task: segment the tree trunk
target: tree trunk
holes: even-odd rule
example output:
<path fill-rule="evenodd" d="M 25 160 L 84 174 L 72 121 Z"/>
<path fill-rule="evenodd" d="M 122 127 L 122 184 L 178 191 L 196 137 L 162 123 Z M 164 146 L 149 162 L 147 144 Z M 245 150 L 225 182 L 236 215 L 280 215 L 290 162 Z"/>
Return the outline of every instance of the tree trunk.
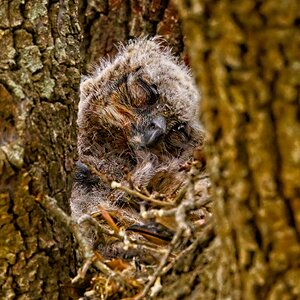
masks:
<path fill-rule="evenodd" d="M 55 197 L 62 208 L 67 211 L 72 169 L 76 151 L 76 110 L 80 72 L 85 74 L 89 68 L 101 58 L 116 52 L 114 44 L 142 35 L 162 35 L 177 54 L 192 65 L 202 95 L 202 118 L 207 129 L 209 167 L 214 186 L 214 215 L 217 238 L 203 239 L 162 278 L 163 288 L 157 299 L 295 299 L 300 297 L 300 211 L 299 98 L 300 75 L 299 70 L 299 4 L 295 1 L 203 1 L 177 1 L 187 39 L 183 39 L 174 1 L 83 1 L 79 3 L 66 0 L 52 3 L 45 1 L 2 1 L 0 5 L 0 120 L 1 124 L 0 155 L 0 210 L 1 214 L 0 247 L 0 299 L 67 299 L 70 294 L 69 281 L 76 273 L 74 244 L 70 233 L 37 202 L 46 194 Z"/>
<path fill-rule="evenodd" d="M 75 270 L 73 243 L 71 234 L 52 218 L 36 201 L 44 195 L 53 195 L 58 201 L 60 206 L 67 211 L 70 186 L 70 175 L 76 150 L 76 106 L 80 74 L 78 70 L 80 38 L 80 33 L 77 12 L 77 2 L 69 1 L 52 2 L 31 0 L 27 1 L 8 1 L 2 0 L 0 6 L 0 49 L 0 122 L 1 126 L 0 155 L 0 208 L 1 212 L 0 251 L 0 299 L 56 299 L 60 296 L 65 299 L 67 284 Z"/>
<path fill-rule="evenodd" d="M 158 35 L 162 36 L 173 49 L 174 53 L 179 54 L 182 52 L 184 47 L 181 30 L 181 25 L 174 2 L 162 0 L 158 1 L 143 0 L 133 1 L 128 0 L 126 1 L 119 0 L 113 1 L 94 1 L 81 2 L 81 21 L 83 25 L 83 41 L 81 51 L 85 70 L 98 63 L 100 58 L 105 58 L 108 54 L 111 56 L 116 54 L 117 50 L 116 46 L 121 42 L 126 42 L 130 39 L 142 36 L 151 36 Z"/>
<path fill-rule="evenodd" d="M 219 245 L 215 259 L 217 263 L 208 282 L 204 276 L 197 287 L 203 292 L 197 298 L 210 299 L 295 299 L 300 297 L 300 184 L 300 122 L 299 95 L 300 73 L 299 64 L 300 30 L 299 26 L 300 6 L 298 1 L 196 1 L 178 1 L 179 10 L 181 14 L 193 69 L 196 75 L 199 87 L 203 94 L 202 107 L 202 117 L 208 132 L 208 163 L 214 185 L 214 214 Z"/>
<path fill-rule="evenodd" d="M 101 1 L 75 2 L 66 0 L 52 3 L 45 1 L 8 1 L 2 0 L 0 4 L 0 43 L 1 47 L 0 62 L 0 118 L 1 126 L 0 155 L 0 198 L 1 216 L 0 247 L 1 289 L 0 298 L 5 299 L 58 299 L 67 299 L 71 291 L 70 281 L 76 274 L 74 243 L 70 233 L 45 209 L 38 203 L 46 194 L 56 198 L 60 207 L 69 212 L 68 200 L 71 186 L 71 174 L 76 154 L 76 111 L 80 75 L 79 62 L 83 63 L 83 74 L 87 66 L 108 54 L 115 54 L 114 44 L 142 34 L 163 35 L 173 46 L 177 54 L 182 51 L 183 45 L 180 26 L 174 4 L 163 1 L 146 2 L 114 1 Z M 82 33 L 85 38 L 80 44 Z M 79 29 L 81 21 L 83 30 Z"/>

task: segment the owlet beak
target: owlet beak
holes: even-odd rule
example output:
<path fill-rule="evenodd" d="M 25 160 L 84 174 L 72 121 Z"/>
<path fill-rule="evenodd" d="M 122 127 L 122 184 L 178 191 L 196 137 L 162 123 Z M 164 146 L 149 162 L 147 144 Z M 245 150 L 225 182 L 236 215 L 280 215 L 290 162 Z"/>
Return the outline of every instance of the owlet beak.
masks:
<path fill-rule="evenodd" d="M 133 129 L 132 135 L 129 142 L 133 147 L 138 149 L 141 148 L 150 147 L 156 144 L 162 135 L 163 136 L 166 132 L 167 126 L 165 117 L 161 116 L 157 116 L 152 119 L 145 124 L 139 125 L 134 126 Z"/>
<path fill-rule="evenodd" d="M 166 133 L 166 121 L 165 117 L 161 116 L 157 116 L 149 122 L 148 126 L 146 126 L 143 137 L 144 137 L 144 140 L 145 146 L 151 146 L 157 142 L 160 137 Z"/>

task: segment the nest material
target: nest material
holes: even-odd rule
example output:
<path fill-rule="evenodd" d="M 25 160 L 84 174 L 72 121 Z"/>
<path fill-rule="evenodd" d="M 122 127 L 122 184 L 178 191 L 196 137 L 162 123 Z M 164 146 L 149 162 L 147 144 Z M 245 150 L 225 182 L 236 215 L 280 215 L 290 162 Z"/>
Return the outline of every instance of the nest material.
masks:
<path fill-rule="evenodd" d="M 202 241 L 209 237 L 212 233 L 211 221 L 212 217 L 210 209 L 211 204 L 210 189 L 210 181 L 202 167 L 202 161 L 196 158 L 193 162 L 185 165 L 182 170 L 188 178 L 187 183 L 178 190 L 172 197 L 157 193 L 154 189 L 151 193 L 130 188 L 122 183 L 111 182 L 111 186 L 126 193 L 127 198 L 140 203 L 140 216 L 154 226 L 135 227 L 122 220 L 122 213 L 114 212 L 109 212 L 99 206 L 99 212 L 81 219 L 81 224 L 87 223 L 92 226 L 102 240 L 106 241 L 106 247 L 93 250 L 93 255 L 90 260 L 86 260 L 87 256 L 83 249 L 82 255 L 85 259 L 77 275 L 73 280 L 73 287 L 81 295 L 82 299 L 146 299 L 156 297 L 159 293 L 164 283 L 165 276 L 171 272 L 175 264 L 191 251 Z M 98 261 L 103 268 L 89 268 L 90 264 L 96 265 Z M 144 208 L 147 203 L 147 210 Z"/>

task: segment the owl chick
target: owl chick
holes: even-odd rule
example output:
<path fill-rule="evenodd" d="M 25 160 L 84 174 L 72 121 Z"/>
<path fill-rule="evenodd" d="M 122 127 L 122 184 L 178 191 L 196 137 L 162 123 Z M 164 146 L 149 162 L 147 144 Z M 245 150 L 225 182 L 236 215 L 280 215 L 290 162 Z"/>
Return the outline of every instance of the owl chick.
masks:
<path fill-rule="evenodd" d="M 198 118 L 199 96 L 193 80 L 187 68 L 172 55 L 170 49 L 162 46 L 158 38 L 145 39 L 131 41 L 128 45 L 119 47 L 119 52 L 113 60 L 103 60 L 92 75 L 83 78 L 80 88 L 80 99 L 77 124 L 79 129 L 78 138 L 78 146 L 79 160 L 71 200 L 72 219 L 77 220 L 84 214 L 92 214 L 98 211 L 100 206 L 112 214 L 120 225 L 127 227 L 134 224 L 144 224 L 144 220 L 140 217 L 138 205 L 127 200 L 123 192 L 112 190 L 108 182 L 102 180 L 90 171 L 91 167 L 113 180 L 128 186 L 147 189 L 150 193 L 155 191 L 166 195 L 176 193 L 186 180 L 186 175 L 182 175 L 179 170 L 181 166 L 192 158 L 194 149 L 203 141 L 203 132 Z"/>

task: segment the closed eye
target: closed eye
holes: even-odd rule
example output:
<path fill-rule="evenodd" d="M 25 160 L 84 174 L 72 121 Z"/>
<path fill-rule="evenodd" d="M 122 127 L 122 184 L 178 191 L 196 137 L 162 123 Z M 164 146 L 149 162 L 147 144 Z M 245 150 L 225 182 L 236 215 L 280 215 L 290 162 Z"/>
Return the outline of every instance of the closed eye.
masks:
<path fill-rule="evenodd" d="M 158 98 L 159 94 L 157 90 L 157 88 L 155 84 L 150 85 L 142 79 L 140 77 L 138 80 L 139 85 L 144 89 L 147 94 L 149 98 L 149 100 L 147 101 L 149 105 L 155 104 Z"/>

